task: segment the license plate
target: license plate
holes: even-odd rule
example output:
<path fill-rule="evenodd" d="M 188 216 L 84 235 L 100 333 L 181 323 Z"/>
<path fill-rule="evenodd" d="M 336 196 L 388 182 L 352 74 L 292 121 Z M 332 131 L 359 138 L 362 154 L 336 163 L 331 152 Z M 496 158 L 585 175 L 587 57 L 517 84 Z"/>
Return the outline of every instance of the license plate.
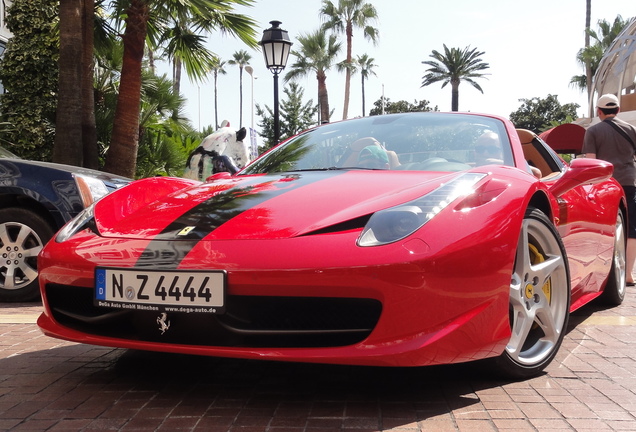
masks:
<path fill-rule="evenodd" d="M 96 268 L 95 273 L 95 304 L 99 306 L 138 310 L 194 313 L 222 313 L 224 308 L 226 277 L 225 271 L 175 271 L 105 268 Z"/>

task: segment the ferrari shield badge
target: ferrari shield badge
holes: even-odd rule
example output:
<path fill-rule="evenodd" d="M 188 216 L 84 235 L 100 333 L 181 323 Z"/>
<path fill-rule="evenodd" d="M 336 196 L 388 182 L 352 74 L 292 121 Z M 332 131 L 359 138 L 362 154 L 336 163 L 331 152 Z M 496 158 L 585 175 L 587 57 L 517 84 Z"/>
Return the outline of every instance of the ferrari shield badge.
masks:
<path fill-rule="evenodd" d="M 185 236 L 189 234 L 189 233 L 197 227 L 193 226 L 187 226 L 177 233 L 178 236 Z"/>
<path fill-rule="evenodd" d="M 165 313 L 161 313 L 161 314 L 157 319 L 156 321 L 159 326 L 159 330 L 160 330 L 162 335 L 168 330 L 170 326 L 170 322 L 167 318 L 167 314 Z"/>

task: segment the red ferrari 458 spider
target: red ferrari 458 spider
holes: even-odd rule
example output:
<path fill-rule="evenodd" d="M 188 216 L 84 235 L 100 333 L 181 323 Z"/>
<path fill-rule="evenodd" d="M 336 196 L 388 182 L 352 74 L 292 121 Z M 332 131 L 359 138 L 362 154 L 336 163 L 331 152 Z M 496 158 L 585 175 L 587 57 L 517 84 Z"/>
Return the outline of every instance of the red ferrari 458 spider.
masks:
<path fill-rule="evenodd" d="M 516 129 L 508 120 L 494 116 L 459 113 L 408 113 L 361 118 L 319 126 L 284 142 L 236 174 L 218 173 L 203 182 L 174 178 L 150 178 L 137 181 L 101 199 L 64 227 L 40 254 L 40 283 L 45 310 L 37 322 L 45 334 L 62 339 L 114 347 L 242 358 L 384 366 L 423 366 L 485 359 L 507 376 L 522 378 L 537 374 L 555 357 L 564 336 L 570 312 L 598 297 L 611 304 L 621 304 L 625 294 L 626 201 L 621 186 L 611 178 L 613 166 L 600 160 L 577 158 L 568 163 L 532 132 Z"/>

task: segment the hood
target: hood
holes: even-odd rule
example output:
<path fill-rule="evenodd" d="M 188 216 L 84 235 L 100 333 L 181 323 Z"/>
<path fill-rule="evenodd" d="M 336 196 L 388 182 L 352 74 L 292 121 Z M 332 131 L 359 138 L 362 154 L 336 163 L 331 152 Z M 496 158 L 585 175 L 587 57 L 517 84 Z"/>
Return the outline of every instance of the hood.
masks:
<path fill-rule="evenodd" d="M 5 176 L 32 178 L 36 183 L 47 177 L 53 177 L 59 179 L 72 178 L 70 177 L 79 175 L 100 180 L 111 191 L 129 184 L 133 180 L 125 177 L 105 172 L 86 168 L 68 165 L 48 162 L 28 160 L 17 158 L 2 158 L 3 170 L 8 171 Z"/>
<path fill-rule="evenodd" d="M 137 198 L 135 184 L 109 195 L 96 205 L 95 214 L 96 226 L 103 237 L 114 237 L 165 240 L 206 238 L 212 240 L 290 238 L 316 232 L 342 231 L 362 228 L 370 215 L 379 210 L 412 200 L 440 186 L 459 173 L 387 172 L 353 170 L 310 172 L 271 175 L 240 176 L 208 183 L 187 184 L 185 188 L 177 189 L 153 201 L 141 197 L 143 204 L 129 205 Z"/>
<path fill-rule="evenodd" d="M 102 171 L 81 167 L 63 164 L 49 162 L 19 159 L 11 159 L 11 162 L 17 164 L 34 166 L 72 173 L 75 174 L 79 174 L 96 178 L 104 181 L 108 181 L 120 184 L 128 184 L 132 179 Z"/>

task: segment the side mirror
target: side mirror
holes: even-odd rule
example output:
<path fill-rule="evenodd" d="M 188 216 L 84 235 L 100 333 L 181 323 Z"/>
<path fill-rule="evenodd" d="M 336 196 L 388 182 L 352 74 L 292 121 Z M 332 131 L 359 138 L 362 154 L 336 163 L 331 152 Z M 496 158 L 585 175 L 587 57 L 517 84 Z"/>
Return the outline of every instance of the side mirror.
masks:
<path fill-rule="evenodd" d="M 614 167 L 611 163 L 602 160 L 589 158 L 577 158 L 572 161 L 565 173 L 550 186 L 550 190 L 555 196 L 559 196 L 576 187 L 585 184 L 592 184 L 599 183 L 608 179 L 612 176 Z"/>
<path fill-rule="evenodd" d="M 205 182 L 212 182 L 218 180 L 228 179 L 232 177 L 232 174 L 229 172 L 219 172 L 210 176 L 205 179 Z"/>

